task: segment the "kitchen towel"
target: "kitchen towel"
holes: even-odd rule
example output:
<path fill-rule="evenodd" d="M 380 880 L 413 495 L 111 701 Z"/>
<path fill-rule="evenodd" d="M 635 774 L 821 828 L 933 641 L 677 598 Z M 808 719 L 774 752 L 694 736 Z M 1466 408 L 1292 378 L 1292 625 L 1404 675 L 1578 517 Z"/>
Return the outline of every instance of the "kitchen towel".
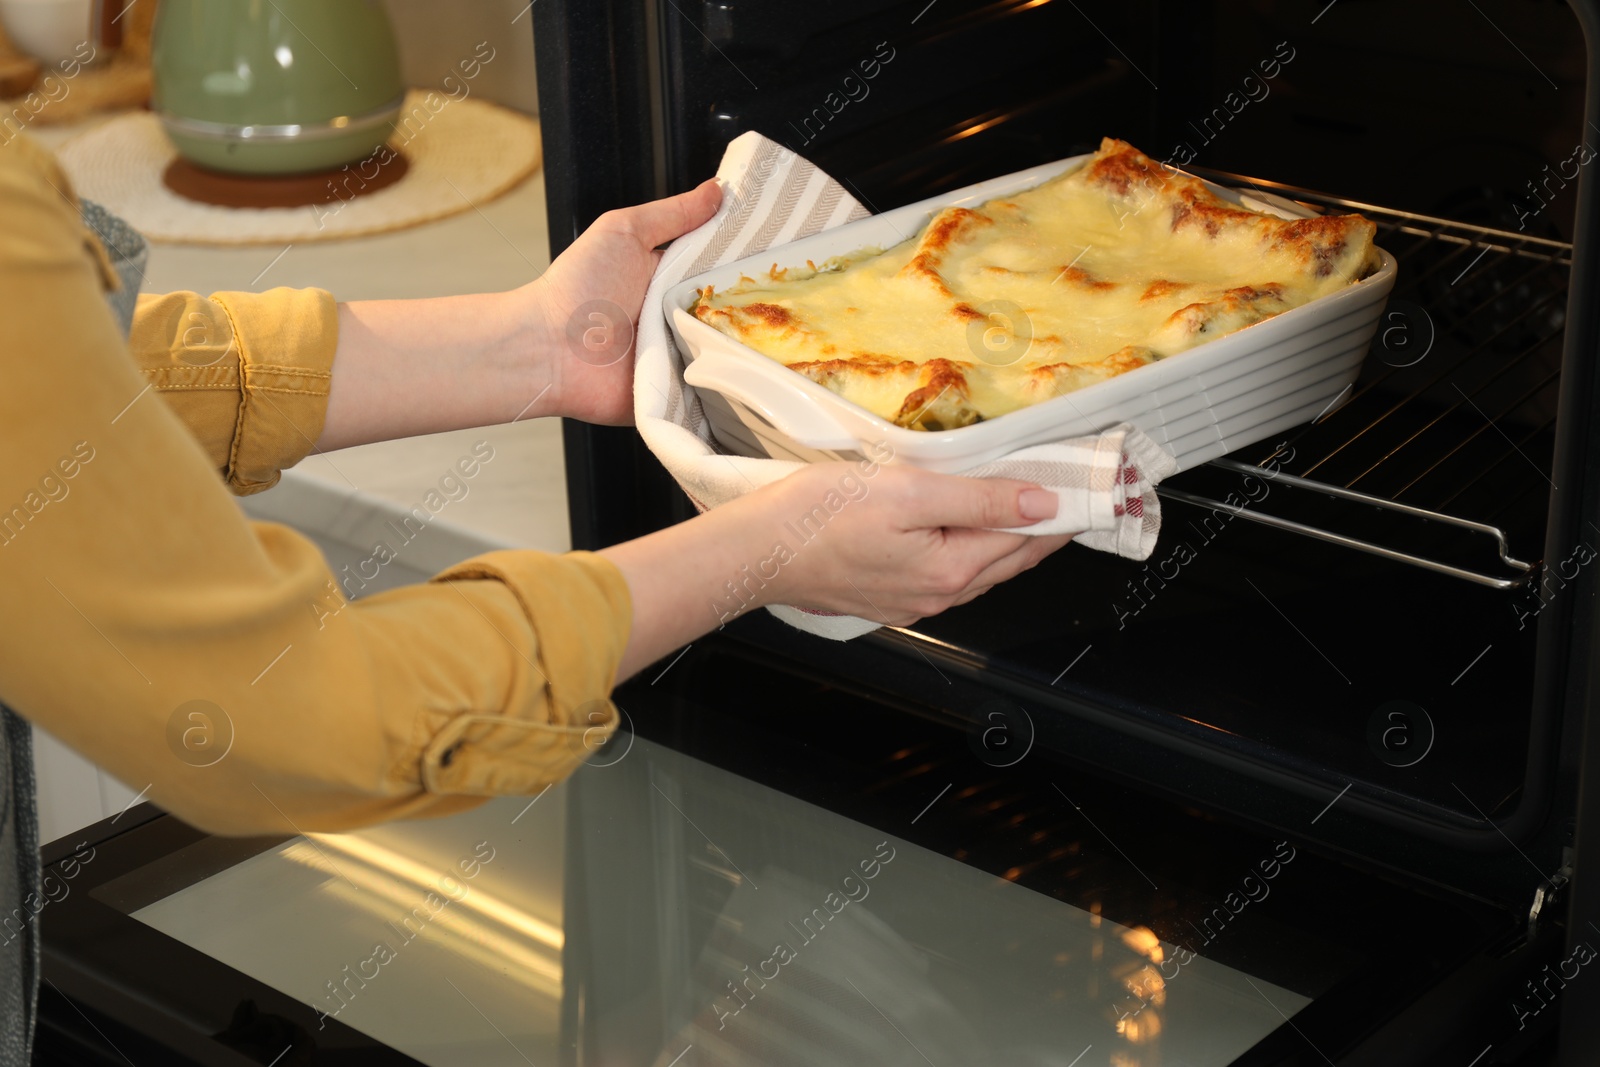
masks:
<path fill-rule="evenodd" d="M 665 292 L 682 279 L 870 214 L 839 183 L 800 156 L 757 133 L 749 131 L 727 147 L 717 175 L 725 191 L 722 205 L 710 221 L 673 242 L 664 254 L 646 296 L 637 335 L 634 399 L 636 424 L 647 445 L 702 512 L 783 477 L 801 467 L 797 462 L 725 454 L 716 443 L 695 390 L 683 382 L 683 361 L 661 307 Z M 1056 491 L 1060 504 L 1056 518 L 1017 531 L 1030 534 L 1075 533 L 1077 543 L 1135 560 L 1148 558 L 1160 529 L 1160 509 L 1154 486 L 1177 468 L 1174 458 L 1137 428 L 1123 423 L 1096 435 L 1027 447 L 962 473 L 974 477 L 1005 477 L 1034 482 Z M 780 606 L 768 610 L 797 629 L 844 641 L 878 628 L 882 621 Z"/>

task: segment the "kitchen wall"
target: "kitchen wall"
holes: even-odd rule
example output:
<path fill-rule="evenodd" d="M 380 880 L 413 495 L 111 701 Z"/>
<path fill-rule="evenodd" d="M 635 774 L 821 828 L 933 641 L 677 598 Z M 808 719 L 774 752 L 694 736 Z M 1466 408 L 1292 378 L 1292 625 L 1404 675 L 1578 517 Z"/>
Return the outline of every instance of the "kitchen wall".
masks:
<path fill-rule="evenodd" d="M 496 50 L 495 57 L 472 84 L 474 93 L 500 104 L 534 115 L 537 111 L 531 5 L 527 0 L 459 0 L 446 4 L 436 0 L 385 0 L 397 36 L 406 83 L 415 86 L 439 86 L 461 59 L 471 57 L 479 44 L 486 41 Z"/>

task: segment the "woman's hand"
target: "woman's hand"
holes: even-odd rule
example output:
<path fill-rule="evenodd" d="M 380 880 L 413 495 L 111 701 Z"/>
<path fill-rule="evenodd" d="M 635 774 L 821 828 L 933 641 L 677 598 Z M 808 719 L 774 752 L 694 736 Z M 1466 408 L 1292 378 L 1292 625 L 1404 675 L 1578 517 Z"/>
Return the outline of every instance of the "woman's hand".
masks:
<path fill-rule="evenodd" d="M 720 185 L 711 179 L 688 193 L 603 214 L 559 256 L 543 276 L 520 291 L 545 333 L 539 347 L 550 353 L 554 401 L 560 415 L 609 426 L 632 424 L 633 345 L 644 296 L 662 254 L 654 249 L 709 221 L 721 201 Z"/>
<path fill-rule="evenodd" d="M 1026 569 L 1071 540 L 1071 536 L 1040 536 L 1002 532 L 1056 515 L 1056 495 L 1025 482 L 940 475 L 905 466 L 877 466 L 873 476 L 864 476 L 858 464 L 825 464 L 808 467 L 773 487 L 783 538 L 792 544 L 788 562 L 764 567 L 776 575 L 761 601 L 845 613 L 899 627 L 971 600 Z"/>
<path fill-rule="evenodd" d="M 720 204 L 720 186 L 710 180 L 689 193 L 603 214 L 539 278 L 511 292 L 417 300 L 365 301 L 339 305 L 339 334 L 325 423 L 316 447 L 325 451 L 382 440 L 546 416 L 564 416 L 608 425 L 632 422 L 633 341 L 644 296 L 660 256 L 655 247 L 705 223 Z"/>
<path fill-rule="evenodd" d="M 904 625 L 968 601 L 1033 565 L 1072 538 L 1004 532 L 1055 515 L 1055 495 L 1024 482 L 940 475 L 904 466 L 835 463 L 815 465 L 677 526 L 601 551 L 623 571 L 633 598 L 635 618 L 618 680 L 753 608 L 775 603 L 845 613 L 890 625 Z"/>

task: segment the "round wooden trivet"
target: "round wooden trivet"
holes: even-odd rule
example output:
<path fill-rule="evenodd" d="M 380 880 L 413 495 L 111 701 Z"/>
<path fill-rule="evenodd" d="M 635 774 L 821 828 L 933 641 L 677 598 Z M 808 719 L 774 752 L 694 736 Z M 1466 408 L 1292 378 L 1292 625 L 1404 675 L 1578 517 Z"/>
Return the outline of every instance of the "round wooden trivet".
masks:
<path fill-rule="evenodd" d="M 404 154 L 391 148 L 382 148 L 367 160 L 332 170 L 299 175 L 249 175 L 227 174 L 199 167 L 179 156 L 163 171 L 162 182 L 167 188 L 188 200 L 216 206 L 240 208 L 283 208 L 344 202 L 381 190 L 400 180 L 410 167 Z M 379 165 L 379 156 L 390 157 Z"/>

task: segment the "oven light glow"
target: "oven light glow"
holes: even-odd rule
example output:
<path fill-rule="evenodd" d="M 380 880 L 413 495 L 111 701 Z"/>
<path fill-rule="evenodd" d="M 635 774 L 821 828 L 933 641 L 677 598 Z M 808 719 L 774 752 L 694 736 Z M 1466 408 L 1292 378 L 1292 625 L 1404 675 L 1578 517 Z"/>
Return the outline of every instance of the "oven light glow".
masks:
<path fill-rule="evenodd" d="M 1002 119 L 999 117 L 984 122 L 976 123 L 956 133 L 951 140 L 959 140 L 974 135 L 999 123 Z"/>
<path fill-rule="evenodd" d="M 1155 1040 L 1160 1035 L 1161 1027 L 1159 1016 L 1153 1011 L 1148 1011 L 1138 1016 L 1119 1020 L 1116 1025 L 1117 1032 L 1125 1039 L 1133 1044 L 1144 1044 Z"/>
<path fill-rule="evenodd" d="M 1131 949 L 1146 957 L 1153 963 L 1159 964 L 1164 958 L 1159 938 L 1148 927 L 1140 926 L 1128 930 L 1121 935 L 1124 943 Z"/>

